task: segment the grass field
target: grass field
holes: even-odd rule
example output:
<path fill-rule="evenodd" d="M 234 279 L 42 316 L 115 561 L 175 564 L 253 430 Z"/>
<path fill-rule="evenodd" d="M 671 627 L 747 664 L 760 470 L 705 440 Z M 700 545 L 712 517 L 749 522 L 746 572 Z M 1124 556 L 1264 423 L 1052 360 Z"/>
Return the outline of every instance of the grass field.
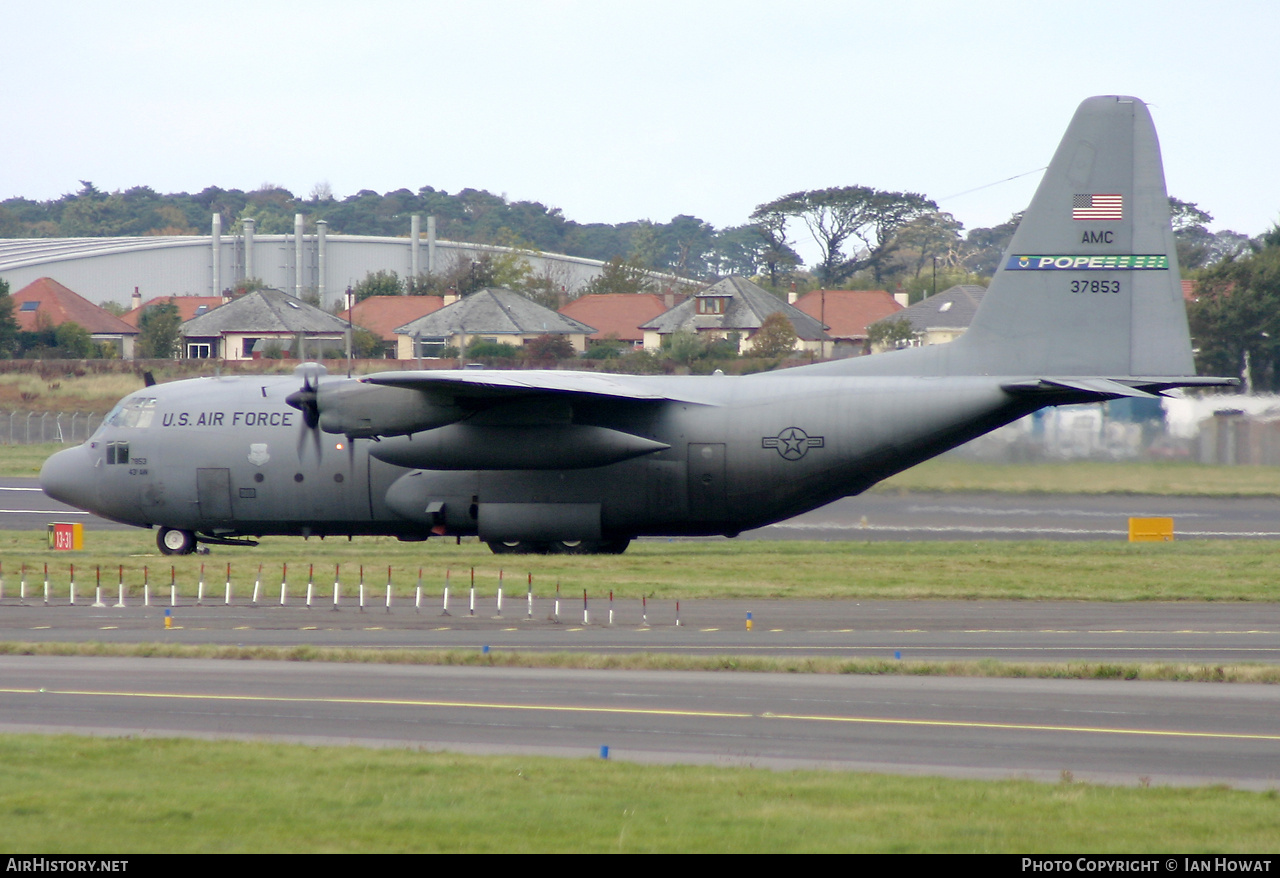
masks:
<path fill-rule="evenodd" d="M 1275 851 L 1280 844 L 1277 795 L 1219 788 L 1106 787 L 1077 783 L 990 782 L 874 775 L 687 766 L 647 766 L 615 761 L 470 756 L 409 751 L 311 747 L 266 743 L 0 735 L 1 846 L 12 851 L 102 854 L 276 852 L 858 852 L 1215 853 Z"/>
<path fill-rule="evenodd" d="M 949 455 L 924 462 L 875 486 L 874 491 L 936 492 L 1064 493 L 1249 497 L 1280 497 L 1280 467 L 1205 465 L 1187 462 L 1046 462 L 1007 464 L 974 462 Z"/>
<path fill-rule="evenodd" d="M 207 590 L 222 592 L 230 563 L 233 592 L 243 600 L 261 571 L 263 587 L 277 595 L 283 577 L 295 596 L 304 592 L 312 564 L 317 597 L 331 596 L 336 564 L 347 596 L 358 581 L 360 564 L 369 587 L 382 594 L 390 567 L 394 593 L 402 599 L 412 595 L 421 569 L 425 594 L 439 595 L 447 572 L 456 596 L 467 586 L 474 567 L 479 594 L 493 596 L 501 573 L 509 596 L 523 594 L 531 573 L 536 596 L 548 598 L 559 582 L 565 596 L 580 595 L 584 589 L 599 599 L 612 590 L 619 599 L 696 599 L 965 599 L 1151 601 L 1272 601 L 1280 599 L 1280 544 L 1272 541 L 1182 541 L 1173 543 L 964 541 L 960 542 L 650 541 L 636 543 L 622 556 L 496 556 L 476 540 L 403 543 L 386 537 L 320 541 L 281 537 L 267 539 L 257 548 L 215 547 L 209 556 L 162 556 L 155 547 L 153 531 L 89 532 L 83 552 L 49 552 L 42 533 L 0 531 L 0 568 L 7 596 L 15 596 L 24 570 L 29 595 L 41 590 L 46 563 L 53 592 L 66 598 L 73 570 L 79 595 L 90 595 L 99 577 L 109 594 L 115 594 L 122 566 L 128 593 L 140 594 L 145 575 L 153 589 L 167 589 L 172 575 L 181 595 L 194 595 L 203 565 Z"/>

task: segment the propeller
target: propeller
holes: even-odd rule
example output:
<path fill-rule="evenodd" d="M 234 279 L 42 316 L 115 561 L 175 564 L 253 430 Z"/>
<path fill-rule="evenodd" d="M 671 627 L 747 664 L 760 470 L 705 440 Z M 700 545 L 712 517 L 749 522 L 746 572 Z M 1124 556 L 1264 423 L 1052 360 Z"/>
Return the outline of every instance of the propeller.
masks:
<path fill-rule="evenodd" d="M 295 370 L 303 379 L 302 388 L 286 396 L 285 402 L 301 412 L 303 421 L 303 432 L 299 433 L 298 452 L 301 459 L 307 431 L 311 434 L 316 451 L 317 459 L 321 457 L 322 439 L 319 428 L 320 415 L 319 404 L 319 380 L 325 371 L 322 365 L 314 363 L 304 363 Z"/>

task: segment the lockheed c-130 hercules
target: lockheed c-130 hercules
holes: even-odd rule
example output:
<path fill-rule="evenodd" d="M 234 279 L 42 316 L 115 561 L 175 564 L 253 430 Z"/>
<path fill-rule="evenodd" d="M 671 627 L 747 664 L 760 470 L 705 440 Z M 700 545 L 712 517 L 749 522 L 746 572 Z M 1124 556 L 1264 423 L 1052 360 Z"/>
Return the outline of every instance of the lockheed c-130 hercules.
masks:
<path fill-rule="evenodd" d="M 416 541 L 434 535 L 477 535 L 496 552 L 622 552 L 633 538 L 646 535 L 735 535 L 861 492 L 880 480 L 1046 406 L 1161 394 L 1175 387 L 1233 384 L 1233 380 L 1195 377 L 1157 138 L 1147 106 L 1133 97 L 1104 96 L 1081 103 L 967 332 L 954 342 L 746 376 L 623 376 L 564 371 L 403 371 L 348 378 L 328 377 L 317 363 L 299 366 L 297 376 L 202 378 L 146 387 L 121 401 L 86 444 L 54 454 L 41 469 L 41 484 L 49 496 L 115 521 L 158 529 L 158 544 L 165 553 L 188 553 L 199 543 L 249 544 L 262 535 L 323 536 L 381 534 Z"/>

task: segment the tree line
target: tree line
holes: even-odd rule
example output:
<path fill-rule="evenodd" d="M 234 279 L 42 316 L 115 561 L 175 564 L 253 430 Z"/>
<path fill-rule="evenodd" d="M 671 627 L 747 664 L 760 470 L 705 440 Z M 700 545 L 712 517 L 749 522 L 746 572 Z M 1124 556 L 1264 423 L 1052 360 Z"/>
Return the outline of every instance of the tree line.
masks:
<path fill-rule="evenodd" d="M 470 187 L 453 194 L 427 186 L 381 193 L 365 189 L 339 201 L 324 183 L 316 186 L 305 199 L 269 182 L 252 191 L 208 187 L 198 193 L 160 194 L 146 185 L 108 193 L 83 180 L 80 190 L 46 202 L 14 197 L 0 202 L 0 238 L 139 236 L 207 234 L 212 213 L 218 213 L 228 234 L 239 233 L 245 219 L 253 218 L 260 234 L 288 234 L 294 230 L 294 214 L 303 213 L 309 233 L 323 219 L 334 234 L 401 236 L 407 234 L 411 215 L 436 216 L 437 234 L 443 239 L 496 245 L 624 263 L 636 270 L 667 272 L 696 280 L 711 280 L 733 274 L 761 278 L 771 289 L 850 288 L 905 288 L 915 300 L 941 283 L 978 282 L 992 274 L 1021 217 L 1019 213 L 996 227 L 969 229 L 924 194 L 883 190 L 857 185 L 794 192 L 760 204 L 744 224 L 719 229 L 695 216 L 680 214 L 666 222 L 580 223 L 565 217 L 561 210 L 536 201 L 514 201 Z M 1184 269 L 1210 265 L 1246 245 L 1248 237 L 1234 232 L 1212 233 L 1206 228 L 1212 217 L 1193 203 L 1170 199 Z M 806 267 L 797 252 L 797 241 L 808 239 L 821 254 L 816 264 Z"/>

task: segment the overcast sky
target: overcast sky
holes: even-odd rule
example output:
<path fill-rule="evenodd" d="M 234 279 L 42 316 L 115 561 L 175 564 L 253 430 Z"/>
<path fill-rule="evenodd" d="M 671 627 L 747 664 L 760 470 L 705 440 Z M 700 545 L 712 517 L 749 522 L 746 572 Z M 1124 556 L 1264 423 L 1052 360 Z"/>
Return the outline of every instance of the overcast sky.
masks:
<path fill-rule="evenodd" d="M 54 199 L 89 180 L 107 192 L 145 184 L 161 192 L 282 185 L 303 198 L 324 181 L 340 199 L 362 189 L 475 188 L 557 207 L 576 222 L 666 221 L 683 212 L 723 227 L 745 223 L 755 205 L 799 189 L 854 185 L 924 193 L 970 228 L 1000 224 L 1027 202 L 1069 119 L 1079 101 L 1092 94 L 1132 94 L 1152 104 L 1171 193 L 1214 214 L 1214 228 L 1258 234 L 1280 219 L 1278 5 L 1267 0 L 1002 2 L 668 0 L 393 0 L 201 3 L 3 0 L 3 83 L 0 87 L 0 198 Z"/>

